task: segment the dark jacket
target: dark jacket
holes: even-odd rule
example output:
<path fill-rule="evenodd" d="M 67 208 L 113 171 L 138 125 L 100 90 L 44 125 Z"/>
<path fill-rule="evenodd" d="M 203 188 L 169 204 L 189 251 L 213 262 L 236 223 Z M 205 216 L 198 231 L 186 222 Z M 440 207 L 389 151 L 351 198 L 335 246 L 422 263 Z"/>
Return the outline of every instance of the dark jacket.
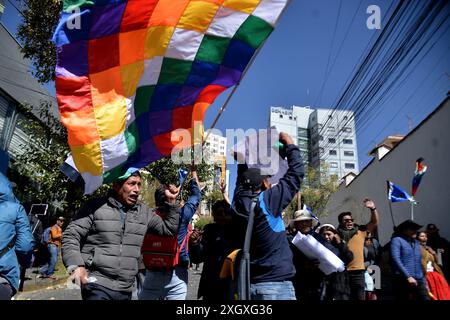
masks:
<path fill-rule="evenodd" d="M 284 281 L 292 278 L 296 272 L 292 262 L 292 254 L 286 236 L 284 223 L 282 217 L 282 212 L 289 204 L 299 190 L 304 174 L 304 167 L 298 147 L 294 145 L 288 145 L 286 149 L 287 159 L 289 168 L 284 176 L 271 188 L 259 193 L 245 188 L 242 182 L 242 175 L 246 168 L 245 164 L 238 165 L 238 177 L 232 205 L 233 223 L 235 227 L 237 243 L 235 248 L 242 248 L 244 240 L 248 217 L 253 199 L 257 196 L 258 200 L 255 209 L 255 218 L 250 251 L 251 267 L 250 274 L 252 283 L 279 281 Z"/>
<path fill-rule="evenodd" d="M 18 202 L 13 193 L 9 180 L 0 172 L 0 282 L 8 282 L 14 292 L 18 289 L 20 272 L 19 264 L 28 267 L 31 261 L 32 251 L 35 243 L 26 213 L 22 205 Z"/>
<path fill-rule="evenodd" d="M 166 204 L 168 215 L 163 219 L 157 215 L 145 204 L 139 203 L 127 210 L 112 196 L 105 198 L 96 199 L 86 204 L 68 226 L 63 234 L 62 243 L 62 256 L 64 264 L 71 269 L 75 266 L 85 266 L 89 271 L 89 276 L 96 278 L 96 283 L 113 290 L 131 292 L 135 277 L 138 272 L 138 260 L 141 254 L 141 248 L 146 231 L 153 232 L 159 235 L 173 236 L 178 228 L 179 215 L 178 206 Z M 121 219 L 121 211 L 126 213 L 124 224 Z"/>
<path fill-rule="evenodd" d="M 393 273 L 398 276 L 405 279 L 405 281 L 408 277 L 412 277 L 418 280 L 424 280 L 424 275 L 422 270 L 421 259 L 422 259 L 421 252 L 421 247 L 419 242 L 415 239 L 409 239 L 403 236 L 396 235 L 392 238 L 390 247 L 391 253 L 391 261 L 393 269 Z"/>
<path fill-rule="evenodd" d="M 324 279 L 324 273 L 305 255 L 292 243 L 294 236 L 290 235 L 288 238 L 289 243 L 293 256 L 293 262 L 296 271 L 295 275 L 292 279 L 293 285 L 294 286 L 297 300 L 302 301 L 319 301 L 320 299 L 322 283 Z M 311 235 L 319 242 L 325 246 L 326 240 L 320 235 L 315 232 L 311 232 Z"/>
<path fill-rule="evenodd" d="M 325 277 L 326 287 L 326 291 L 323 297 L 324 300 L 349 300 L 350 296 L 350 291 L 348 275 L 346 270 L 340 272 L 336 272 L 329 275 Z M 353 260 L 353 254 L 350 250 L 345 242 L 341 240 L 342 241 L 338 244 L 332 241 L 331 246 L 333 248 L 327 247 L 329 249 L 343 261 L 346 266 Z"/>
<path fill-rule="evenodd" d="M 219 277 L 225 259 L 233 250 L 231 240 L 235 237 L 235 233 L 231 225 L 223 225 L 215 223 L 205 225 L 201 242 L 194 245 L 190 245 L 190 256 L 194 264 L 204 262 L 198 290 L 198 298 L 203 297 L 203 300 L 210 301 L 223 301 L 229 296 L 228 291 L 229 290 L 227 281 Z"/>

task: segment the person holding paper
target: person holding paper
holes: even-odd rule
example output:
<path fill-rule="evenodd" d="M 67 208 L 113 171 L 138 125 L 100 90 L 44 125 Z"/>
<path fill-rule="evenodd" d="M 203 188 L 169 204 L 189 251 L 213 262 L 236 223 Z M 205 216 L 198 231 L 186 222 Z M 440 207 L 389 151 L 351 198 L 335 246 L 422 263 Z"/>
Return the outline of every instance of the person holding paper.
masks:
<path fill-rule="evenodd" d="M 291 228 L 298 232 L 290 237 L 291 248 L 294 257 L 293 259 L 296 270 L 296 275 L 293 281 L 296 292 L 297 299 L 305 301 L 316 301 L 335 298 L 331 284 L 327 289 L 327 284 L 328 280 L 334 280 L 336 272 L 341 272 L 345 270 L 344 262 L 348 263 L 353 257 L 351 253 L 337 235 L 336 239 L 319 232 L 314 232 L 319 220 L 305 205 L 302 210 L 295 211 L 293 218 L 290 223 Z M 338 240 L 341 243 L 335 245 Z M 331 225 L 323 225 L 326 227 Z M 344 299 L 339 296 L 340 299 Z"/>
<path fill-rule="evenodd" d="M 335 272 L 325 277 L 325 286 L 326 290 L 324 294 L 324 300 L 349 300 L 350 294 L 350 289 L 348 279 L 347 271 L 346 270 L 339 272 Z M 330 224 L 323 224 L 318 230 L 320 235 L 321 235 L 334 247 L 330 250 L 347 265 L 353 260 L 353 253 L 349 249 L 346 243 L 341 239 L 334 226 Z"/>

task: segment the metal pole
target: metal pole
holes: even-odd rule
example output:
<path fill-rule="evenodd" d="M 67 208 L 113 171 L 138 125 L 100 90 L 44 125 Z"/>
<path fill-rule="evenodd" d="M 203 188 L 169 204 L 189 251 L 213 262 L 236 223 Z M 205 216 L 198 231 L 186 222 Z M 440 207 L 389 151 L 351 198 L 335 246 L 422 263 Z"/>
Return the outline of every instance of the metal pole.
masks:
<path fill-rule="evenodd" d="M 411 204 L 411 220 L 414 220 L 414 201 L 412 201 Z"/>

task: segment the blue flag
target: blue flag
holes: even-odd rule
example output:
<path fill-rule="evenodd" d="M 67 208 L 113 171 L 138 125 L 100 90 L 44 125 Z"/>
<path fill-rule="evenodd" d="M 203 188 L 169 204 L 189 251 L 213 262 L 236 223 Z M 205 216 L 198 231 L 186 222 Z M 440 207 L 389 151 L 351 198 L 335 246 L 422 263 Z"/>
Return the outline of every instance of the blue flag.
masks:
<path fill-rule="evenodd" d="M 179 185 L 181 186 L 183 183 L 189 172 L 187 170 L 183 169 L 179 169 L 178 174 L 179 172 Z"/>
<path fill-rule="evenodd" d="M 407 201 L 414 202 L 414 201 L 413 197 L 408 194 L 402 189 L 401 188 L 390 181 L 387 181 L 388 197 L 388 199 L 392 202 L 403 202 Z"/>

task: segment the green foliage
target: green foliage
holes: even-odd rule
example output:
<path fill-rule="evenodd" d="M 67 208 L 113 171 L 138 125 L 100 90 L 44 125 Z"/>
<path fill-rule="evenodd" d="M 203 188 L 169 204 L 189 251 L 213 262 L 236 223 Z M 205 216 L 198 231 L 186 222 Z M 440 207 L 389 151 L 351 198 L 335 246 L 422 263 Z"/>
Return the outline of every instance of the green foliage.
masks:
<path fill-rule="evenodd" d="M 21 175 L 22 181 L 19 186 L 18 198 L 24 203 L 48 203 L 50 206 L 50 212 L 55 214 L 59 211 L 65 215 L 70 216 L 80 207 L 81 203 L 89 198 L 104 194 L 109 188 L 109 186 L 104 186 L 98 190 L 95 194 L 89 197 L 83 197 L 82 191 L 69 181 L 69 179 L 58 169 L 65 160 L 69 152 L 66 130 L 54 116 L 50 114 L 50 104 L 44 101 L 40 106 L 40 120 L 35 117 L 31 112 L 31 106 L 25 106 L 24 117 L 19 121 L 18 125 L 30 138 L 28 142 L 20 146 L 24 152 L 16 157 L 13 167 Z"/>
<path fill-rule="evenodd" d="M 213 218 L 210 216 L 201 216 L 195 223 L 195 228 L 199 229 L 203 229 L 206 225 L 211 223 L 213 222 Z"/>
<path fill-rule="evenodd" d="M 179 181 L 178 170 L 181 169 L 190 170 L 190 166 L 191 161 L 188 163 L 175 164 L 171 157 L 166 157 L 147 166 L 145 169 L 149 171 L 152 176 L 163 184 L 168 184 L 172 183 L 178 185 Z M 202 159 L 201 163 L 196 164 L 198 177 L 200 181 L 206 181 L 210 179 L 214 176 L 214 165 L 205 162 Z M 191 152 L 191 156 L 194 156 L 190 148 L 182 152 Z M 189 180 L 189 176 L 188 176 L 183 187 L 184 188 Z"/>
<path fill-rule="evenodd" d="M 154 208 L 156 207 L 154 195 L 155 191 L 160 184 L 160 182 L 152 176 L 149 174 L 143 173 L 141 174 L 142 180 L 142 189 L 140 199 L 143 203 L 147 204 L 150 208 Z"/>
<path fill-rule="evenodd" d="M 208 193 L 204 200 L 205 200 L 208 206 L 209 207 L 210 207 L 216 202 L 220 200 L 223 200 L 223 196 L 221 191 L 218 189 L 216 188 L 214 189 Z"/>
<path fill-rule="evenodd" d="M 51 40 L 60 16 L 60 12 L 62 8 L 62 1 L 56 0 L 23 0 L 22 21 L 18 28 L 17 36 L 22 45 L 22 52 L 25 58 L 31 59 L 34 67 L 33 75 L 42 83 L 47 83 L 55 78 L 56 53 L 56 49 L 54 44 Z"/>
<path fill-rule="evenodd" d="M 319 217 L 323 217 L 328 215 L 325 209 L 328 202 L 331 196 L 338 189 L 338 178 L 334 175 L 328 175 L 321 173 L 316 169 L 309 167 L 307 169 L 307 175 L 309 179 L 309 186 L 305 187 L 302 187 L 301 192 L 302 204 L 305 204 L 310 207 L 314 214 Z M 298 200 L 296 196 L 285 211 L 286 213 L 286 221 L 292 218 L 295 211 L 298 210 Z M 323 168 L 325 172 L 328 168 Z"/>
<path fill-rule="evenodd" d="M 171 157 L 165 157 L 145 167 L 144 169 L 149 172 L 149 175 L 143 174 L 143 186 L 141 200 L 153 208 L 155 203 L 154 198 L 154 193 L 157 187 L 161 184 L 174 184 L 178 186 L 179 182 L 179 169 L 184 169 L 190 171 L 190 164 L 175 164 Z M 214 165 L 203 161 L 196 166 L 197 173 L 200 182 L 206 181 L 212 178 L 214 174 Z M 190 172 L 183 184 L 181 197 L 185 201 L 188 197 L 190 193 L 185 190 L 189 190 L 189 182 L 191 177 Z M 191 152 L 190 149 L 185 152 Z"/>

